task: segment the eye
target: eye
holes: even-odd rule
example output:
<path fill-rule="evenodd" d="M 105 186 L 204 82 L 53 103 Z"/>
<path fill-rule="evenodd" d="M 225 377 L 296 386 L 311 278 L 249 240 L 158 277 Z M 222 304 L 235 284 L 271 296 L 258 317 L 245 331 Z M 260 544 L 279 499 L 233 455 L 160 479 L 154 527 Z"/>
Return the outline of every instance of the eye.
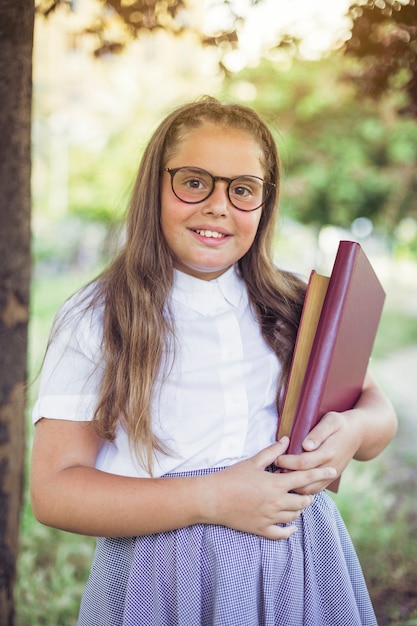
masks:
<path fill-rule="evenodd" d="M 199 190 L 197 189 L 203 188 L 204 184 L 203 180 L 200 178 L 193 177 L 195 178 L 191 178 L 185 179 L 182 182 L 183 185 L 192 189 Z"/>
<path fill-rule="evenodd" d="M 250 199 L 255 197 L 259 197 L 262 193 L 262 180 L 255 177 L 242 177 L 233 181 L 230 188 L 230 193 L 235 196 L 241 199 Z"/>
<path fill-rule="evenodd" d="M 175 179 L 175 183 L 188 192 L 203 192 L 211 188 L 211 177 L 207 174 L 198 170 L 194 170 L 189 168 L 179 169 L 176 174 Z"/>
<path fill-rule="evenodd" d="M 252 196 L 253 194 L 253 190 L 249 187 L 241 185 L 237 186 L 233 186 L 231 189 L 231 193 L 238 196 L 244 198 L 242 197 Z"/>

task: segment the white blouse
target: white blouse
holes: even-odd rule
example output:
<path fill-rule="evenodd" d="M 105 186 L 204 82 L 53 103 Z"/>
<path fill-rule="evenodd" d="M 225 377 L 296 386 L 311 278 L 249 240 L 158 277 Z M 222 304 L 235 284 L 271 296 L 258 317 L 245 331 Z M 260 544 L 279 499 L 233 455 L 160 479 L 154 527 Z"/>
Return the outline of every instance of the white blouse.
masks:
<path fill-rule="evenodd" d="M 171 302 L 176 325 L 175 363 L 159 391 L 154 394 L 153 430 L 169 447 L 171 454 L 154 453 L 154 477 L 167 473 L 226 466 L 253 455 L 275 441 L 277 425 L 276 390 L 280 367 L 276 356 L 263 340 L 258 324 L 250 306 L 244 283 L 233 268 L 215 280 L 206 282 L 176 270 Z M 33 409 L 33 423 L 42 418 L 87 421 L 93 416 L 102 369 L 101 360 L 102 310 L 98 308 L 86 314 L 71 316 L 49 347 L 43 367 L 38 398 Z M 139 466 L 124 429 L 119 425 L 115 442 L 103 442 L 96 461 L 96 467 L 106 472 L 129 476 L 148 476 L 147 470 Z M 69 309 L 81 310 L 80 295 L 76 294 L 61 310 L 59 318 Z"/>

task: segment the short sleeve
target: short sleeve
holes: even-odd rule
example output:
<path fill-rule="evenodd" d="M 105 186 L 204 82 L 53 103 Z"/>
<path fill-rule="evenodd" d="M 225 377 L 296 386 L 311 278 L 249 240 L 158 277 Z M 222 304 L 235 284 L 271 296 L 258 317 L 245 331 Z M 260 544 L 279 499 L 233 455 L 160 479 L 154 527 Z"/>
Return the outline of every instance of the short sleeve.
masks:
<path fill-rule="evenodd" d="M 41 374 L 38 397 L 32 412 L 32 419 L 35 424 L 41 418 L 59 419 L 77 421 L 92 421 L 97 402 L 102 370 L 101 348 L 102 342 L 102 310 L 99 306 L 87 308 L 85 303 L 88 299 L 85 290 L 72 297 L 58 312 L 51 335 Z"/>

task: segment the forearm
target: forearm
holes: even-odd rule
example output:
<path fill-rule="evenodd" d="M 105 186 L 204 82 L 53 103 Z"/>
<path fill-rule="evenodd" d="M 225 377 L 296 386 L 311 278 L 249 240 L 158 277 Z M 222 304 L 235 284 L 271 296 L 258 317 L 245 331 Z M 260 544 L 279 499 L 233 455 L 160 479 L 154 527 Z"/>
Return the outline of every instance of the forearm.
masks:
<path fill-rule="evenodd" d="M 32 490 L 32 503 L 34 514 L 41 523 L 68 531 L 86 535 L 103 536 L 132 536 L 167 531 L 203 521 L 205 516 L 203 496 L 205 477 L 175 478 L 133 478 L 114 475 L 89 467 L 76 466 L 64 469 L 50 480 Z"/>
<path fill-rule="evenodd" d="M 177 478 L 133 478 L 104 472 L 95 468 L 95 462 L 101 442 L 91 423 L 49 419 L 42 419 L 36 424 L 32 453 L 30 480 L 33 511 L 38 520 L 45 524 L 75 533 L 102 536 L 131 536 L 168 530 L 199 522 L 207 513 L 199 509 L 208 506 L 204 497 L 205 477 Z"/>
<path fill-rule="evenodd" d="M 359 445 L 353 458 L 363 461 L 369 460 L 377 456 L 386 447 L 396 434 L 397 428 L 397 419 L 395 411 L 391 403 L 383 393 L 374 383 L 371 377 L 367 377 L 367 382 L 352 414 L 353 419 L 358 433 L 358 439 Z"/>

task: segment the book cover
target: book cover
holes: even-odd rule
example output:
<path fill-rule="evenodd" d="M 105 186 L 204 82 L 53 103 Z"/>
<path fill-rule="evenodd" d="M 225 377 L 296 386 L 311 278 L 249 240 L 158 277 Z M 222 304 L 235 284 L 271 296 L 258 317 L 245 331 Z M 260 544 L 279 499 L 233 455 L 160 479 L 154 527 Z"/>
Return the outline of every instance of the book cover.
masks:
<path fill-rule="evenodd" d="M 385 298 L 385 293 L 370 263 L 359 243 L 348 241 L 340 241 L 338 249 L 312 342 L 311 349 L 304 362 L 305 373 L 299 391 L 290 431 L 290 443 L 287 453 L 297 454 L 302 452 L 302 441 L 325 413 L 331 411 L 341 412 L 353 408 L 360 395 L 377 331 Z M 303 331 L 302 327 L 308 318 L 303 314 L 300 322 L 299 337 Z M 295 364 L 298 350 L 297 341 L 293 359 Z M 308 302 L 307 291 L 305 302 L 306 307 Z M 290 371 L 289 385 L 292 377 Z M 286 397 L 283 412 L 285 412 Z M 336 483 L 333 490 L 337 490 Z"/>

